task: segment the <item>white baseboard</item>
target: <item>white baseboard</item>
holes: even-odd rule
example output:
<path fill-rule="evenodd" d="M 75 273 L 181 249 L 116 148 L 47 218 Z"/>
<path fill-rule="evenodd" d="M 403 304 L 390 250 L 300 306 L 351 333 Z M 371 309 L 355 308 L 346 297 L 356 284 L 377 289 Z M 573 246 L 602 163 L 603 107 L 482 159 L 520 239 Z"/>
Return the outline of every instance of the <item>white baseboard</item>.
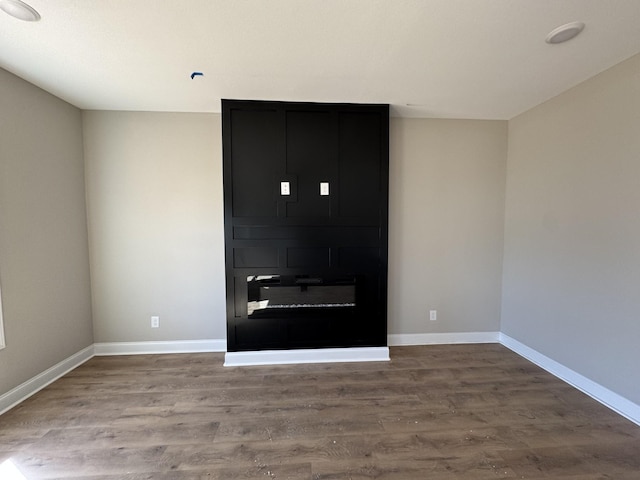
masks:
<path fill-rule="evenodd" d="M 286 364 L 319 363 L 358 362 L 383 361 L 389 361 L 389 347 L 354 347 L 352 348 L 331 348 L 286 350 L 272 350 L 241 352 L 226 352 L 224 366 L 248 366 L 263 365 Z"/>
<path fill-rule="evenodd" d="M 576 372 L 503 333 L 500 333 L 500 343 L 513 351 L 519 355 L 529 360 L 560 379 L 571 385 L 621 415 L 640 426 L 640 406 Z"/>
<path fill-rule="evenodd" d="M 98 343 L 94 344 L 95 350 L 95 355 L 100 356 L 123 355 L 150 354 L 187 353 L 226 352 L 226 340 L 222 339 L 211 339 L 209 340 L 160 341 L 124 342 Z"/>
<path fill-rule="evenodd" d="M 498 332 L 464 332 L 458 333 L 402 334 L 392 334 L 387 337 L 390 346 L 475 343 L 499 343 L 588 395 L 636 424 L 640 425 L 640 406 L 544 355 L 505 334 Z M 146 342 L 130 342 L 96 343 L 69 357 L 4 394 L 0 395 L 0 414 L 7 411 L 94 356 L 179 353 L 226 352 L 226 339 L 212 339 L 208 340 Z M 317 349 L 280 351 L 238 352 L 227 352 L 225 356 L 224 366 L 310 363 L 377 361 L 389 361 L 389 347 L 369 348 Z"/>
<path fill-rule="evenodd" d="M 437 344 L 454 344 L 477 343 L 498 343 L 500 332 L 455 332 L 453 333 L 434 333 L 412 334 L 392 334 L 388 335 L 388 346 L 394 346 L 428 345 Z"/>
<path fill-rule="evenodd" d="M 94 356 L 94 345 L 91 345 L 28 380 L 6 393 L 0 396 L 0 414 L 7 411 L 36 393 L 67 373 L 79 366 Z"/>

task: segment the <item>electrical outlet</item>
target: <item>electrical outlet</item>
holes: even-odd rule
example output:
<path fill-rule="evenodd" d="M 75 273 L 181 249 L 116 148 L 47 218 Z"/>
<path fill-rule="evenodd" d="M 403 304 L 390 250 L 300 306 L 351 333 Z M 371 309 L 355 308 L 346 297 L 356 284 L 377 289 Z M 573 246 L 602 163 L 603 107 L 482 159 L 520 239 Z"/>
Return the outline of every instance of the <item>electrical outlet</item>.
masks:
<path fill-rule="evenodd" d="M 430 310 L 429 315 L 430 321 L 436 321 L 437 319 L 437 310 Z"/>
<path fill-rule="evenodd" d="M 151 328 L 159 328 L 159 316 L 152 316 L 151 319 Z"/>

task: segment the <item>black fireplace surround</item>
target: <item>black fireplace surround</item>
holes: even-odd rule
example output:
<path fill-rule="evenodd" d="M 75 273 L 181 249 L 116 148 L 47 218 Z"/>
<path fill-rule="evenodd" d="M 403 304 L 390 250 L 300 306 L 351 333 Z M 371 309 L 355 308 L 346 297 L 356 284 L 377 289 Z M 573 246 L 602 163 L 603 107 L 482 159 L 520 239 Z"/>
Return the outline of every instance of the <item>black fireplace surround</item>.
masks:
<path fill-rule="evenodd" d="M 233 100 L 222 100 L 227 320 L 227 351 L 232 352 L 281 349 L 386 346 L 388 191 L 388 105 L 334 104 Z"/>

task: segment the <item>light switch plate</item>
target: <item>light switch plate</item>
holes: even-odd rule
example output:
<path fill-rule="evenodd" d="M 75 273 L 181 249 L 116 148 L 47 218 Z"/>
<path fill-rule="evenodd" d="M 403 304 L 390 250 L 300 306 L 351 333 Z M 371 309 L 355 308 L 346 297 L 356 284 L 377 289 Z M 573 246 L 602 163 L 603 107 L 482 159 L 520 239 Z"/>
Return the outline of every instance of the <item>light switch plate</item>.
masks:
<path fill-rule="evenodd" d="M 328 196 L 329 194 L 329 182 L 321 182 L 320 185 L 320 195 L 323 196 Z"/>
<path fill-rule="evenodd" d="M 281 195 L 286 196 L 290 195 L 290 183 L 288 182 L 283 182 L 285 181 L 281 182 Z"/>

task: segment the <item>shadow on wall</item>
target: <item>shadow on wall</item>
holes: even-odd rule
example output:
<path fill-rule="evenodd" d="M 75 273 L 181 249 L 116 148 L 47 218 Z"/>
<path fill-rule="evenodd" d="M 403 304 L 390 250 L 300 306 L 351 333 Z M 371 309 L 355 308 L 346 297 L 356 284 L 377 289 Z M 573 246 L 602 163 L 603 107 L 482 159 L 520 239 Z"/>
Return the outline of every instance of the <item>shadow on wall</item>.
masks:
<path fill-rule="evenodd" d="M 4 329 L 3 318 L 2 297 L 2 290 L 0 285 L 0 349 L 1 349 L 5 348 L 6 344 L 5 345 Z"/>

